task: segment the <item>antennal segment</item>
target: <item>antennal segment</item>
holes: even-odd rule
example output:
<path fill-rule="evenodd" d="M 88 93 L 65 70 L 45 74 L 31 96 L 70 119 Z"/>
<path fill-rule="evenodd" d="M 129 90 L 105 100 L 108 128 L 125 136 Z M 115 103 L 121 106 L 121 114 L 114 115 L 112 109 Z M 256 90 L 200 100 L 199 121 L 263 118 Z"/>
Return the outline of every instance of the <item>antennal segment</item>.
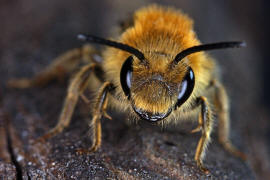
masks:
<path fill-rule="evenodd" d="M 182 59 L 191 54 L 202 51 L 205 51 L 219 49 L 232 48 L 236 48 L 245 47 L 246 45 L 246 43 L 245 42 L 233 41 L 231 42 L 221 42 L 209 44 L 200 45 L 191 47 L 187 49 L 184 50 L 178 54 L 176 56 L 174 60 L 171 65 L 174 66 L 178 64 Z"/>
<path fill-rule="evenodd" d="M 101 44 L 113 47 L 130 53 L 136 56 L 140 61 L 144 62 L 145 60 L 144 54 L 137 49 L 134 48 L 128 45 L 113 41 L 109 40 L 94 36 L 90 35 L 78 34 L 77 37 L 78 39 L 83 41 L 90 42 L 94 43 Z"/>

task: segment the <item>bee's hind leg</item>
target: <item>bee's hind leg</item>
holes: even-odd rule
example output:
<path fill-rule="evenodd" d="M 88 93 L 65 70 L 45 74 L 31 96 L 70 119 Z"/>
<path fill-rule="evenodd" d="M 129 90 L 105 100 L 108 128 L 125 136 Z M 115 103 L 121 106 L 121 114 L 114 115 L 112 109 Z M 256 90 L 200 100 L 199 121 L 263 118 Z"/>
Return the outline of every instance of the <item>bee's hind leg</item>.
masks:
<path fill-rule="evenodd" d="M 13 88 L 22 88 L 20 89 L 40 86 L 38 87 L 43 86 L 47 84 L 53 80 L 62 80 L 65 76 L 73 71 L 77 68 L 80 63 L 89 63 L 93 62 L 91 56 L 96 52 L 93 47 L 87 44 L 79 48 L 77 48 L 70 50 L 54 59 L 50 65 L 40 72 L 33 77 L 31 78 L 27 78 L 11 79 L 7 82 L 7 86 Z"/>

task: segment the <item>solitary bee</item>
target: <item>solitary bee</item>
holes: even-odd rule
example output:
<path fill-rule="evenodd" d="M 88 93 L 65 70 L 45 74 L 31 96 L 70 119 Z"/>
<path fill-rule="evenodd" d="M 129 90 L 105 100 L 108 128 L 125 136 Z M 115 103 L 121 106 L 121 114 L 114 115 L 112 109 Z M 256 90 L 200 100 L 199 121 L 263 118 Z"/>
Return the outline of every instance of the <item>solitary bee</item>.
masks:
<path fill-rule="evenodd" d="M 228 97 L 226 91 L 218 78 L 217 68 L 214 60 L 203 51 L 218 49 L 242 47 L 246 44 L 242 42 L 223 42 L 201 45 L 193 29 L 193 22 L 188 16 L 177 10 L 156 5 L 151 5 L 136 11 L 133 17 L 133 21 L 127 25 L 116 41 L 105 39 L 90 35 L 78 35 L 79 40 L 109 46 L 102 54 L 103 61 L 98 61 L 93 56 L 97 53 L 92 46 L 87 44 L 80 48 L 71 50 L 57 58 L 51 65 L 32 79 L 14 79 L 9 82 L 9 86 L 20 88 L 43 85 L 53 79 L 60 77 L 76 68 L 82 61 L 86 64 L 74 77 L 69 86 L 61 114 L 56 126 L 38 140 L 45 140 L 63 131 L 69 124 L 75 107 L 79 98 L 89 101 L 83 92 L 88 88 L 100 87 L 93 107 L 92 118 L 90 125 L 93 133 L 92 140 L 92 146 L 87 150 L 79 150 L 80 153 L 96 151 L 101 145 L 101 124 L 100 120 L 103 116 L 111 118 L 106 112 L 108 106 L 114 107 L 131 115 L 136 121 L 143 120 L 157 124 L 176 123 L 185 119 L 198 119 L 198 127 L 190 132 L 201 132 L 201 137 L 197 146 L 195 157 L 198 167 L 206 173 L 210 172 L 202 165 L 213 127 L 213 110 L 217 113 L 219 124 L 218 128 L 219 140 L 226 150 L 245 160 L 245 155 L 234 147 L 229 139 L 229 110 Z"/>

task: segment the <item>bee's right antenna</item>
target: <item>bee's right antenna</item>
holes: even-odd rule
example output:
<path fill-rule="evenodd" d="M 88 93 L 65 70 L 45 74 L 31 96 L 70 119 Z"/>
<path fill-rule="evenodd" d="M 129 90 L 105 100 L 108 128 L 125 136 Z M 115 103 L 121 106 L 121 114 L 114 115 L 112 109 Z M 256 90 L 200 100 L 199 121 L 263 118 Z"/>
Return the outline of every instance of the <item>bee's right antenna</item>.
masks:
<path fill-rule="evenodd" d="M 140 61 L 144 62 L 145 60 L 144 54 L 137 49 L 132 47 L 128 45 L 113 41 L 109 40 L 94 36 L 90 35 L 79 34 L 77 37 L 79 37 L 77 38 L 84 41 L 91 42 L 101 44 L 113 47 L 130 53 L 136 56 Z"/>
<path fill-rule="evenodd" d="M 174 66 L 178 64 L 182 59 L 191 54 L 202 51 L 205 51 L 219 49 L 230 48 L 234 48 L 245 47 L 246 45 L 246 43 L 245 42 L 233 41 L 231 42 L 221 42 L 209 44 L 205 44 L 191 47 L 186 49 L 182 51 L 178 54 L 176 56 L 174 60 L 171 65 Z"/>

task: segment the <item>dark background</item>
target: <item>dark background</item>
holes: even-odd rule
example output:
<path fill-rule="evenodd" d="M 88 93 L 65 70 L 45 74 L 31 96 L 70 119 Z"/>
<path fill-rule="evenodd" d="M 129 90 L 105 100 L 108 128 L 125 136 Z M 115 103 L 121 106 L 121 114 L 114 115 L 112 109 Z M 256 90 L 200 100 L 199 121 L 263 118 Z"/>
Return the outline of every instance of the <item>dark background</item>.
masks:
<path fill-rule="evenodd" d="M 175 1 L 150 0 L 146 1 L 104 0 L 97 1 L 83 0 L 74 1 L 70 0 L 47 1 L 37 0 L 20 1 L 12 0 L 1 0 L 0 5 L 0 20 L 1 24 L 0 33 L 0 64 L 1 86 L 0 95 L 3 109 L 14 119 L 15 128 L 20 135 L 25 125 L 19 120 L 21 115 L 14 106 L 21 103 L 33 114 L 37 113 L 40 123 L 35 124 L 43 131 L 37 133 L 40 135 L 47 129 L 55 124 L 55 118 L 60 110 L 66 84 L 62 85 L 53 85 L 56 90 L 50 88 L 18 91 L 5 89 L 6 80 L 12 77 L 30 77 L 48 65 L 54 57 L 72 48 L 79 47 L 82 43 L 77 41 L 76 34 L 83 32 L 109 38 L 114 31 L 115 26 L 136 9 L 152 2 L 173 6 L 182 10 L 195 20 L 194 28 L 200 40 L 204 43 L 233 40 L 244 40 L 247 44 L 247 48 L 210 52 L 216 58 L 222 70 L 221 75 L 230 97 L 231 105 L 231 116 L 232 138 L 234 143 L 250 155 L 249 163 L 258 178 L 269 177 L 270 119 L 269 113 L 270 101 L 269 71 L 270 63 L 268 59 L 269 50 L 268 46 L 269 20 L 269 2 L 265 0 L 251 1 L 240 0 L 214 1 L 209 0 L 199 1 L 191 0 L 187 1 L 181 0 Z M 60 97 L 56 102 L 41 97 L 50 94 Z M 46 111 L 56 106 L 55 110 Z M 23 103 L 29 101 L 34 103 Z"/>

